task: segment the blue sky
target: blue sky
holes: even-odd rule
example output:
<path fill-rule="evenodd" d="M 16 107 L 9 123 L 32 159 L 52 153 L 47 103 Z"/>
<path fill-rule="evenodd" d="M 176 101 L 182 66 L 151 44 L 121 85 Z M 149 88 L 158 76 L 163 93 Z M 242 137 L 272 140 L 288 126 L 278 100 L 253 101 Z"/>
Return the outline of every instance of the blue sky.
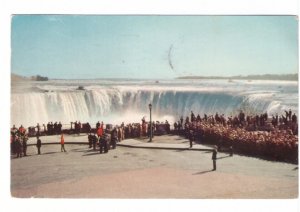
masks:
<path fill-rule="evenodd" d="M 28 15 L 17 15 L 12 17 L 12 72 L 18 74 L 26 76 L 39 75 L 55 78 L 83 79 L 90 78 L 171 78 L 188 75 L 209 76 L 224 76 L 258 74 L 285 74 L 298 72 L 298 22 L 294 16 L 116 16 Z"/>

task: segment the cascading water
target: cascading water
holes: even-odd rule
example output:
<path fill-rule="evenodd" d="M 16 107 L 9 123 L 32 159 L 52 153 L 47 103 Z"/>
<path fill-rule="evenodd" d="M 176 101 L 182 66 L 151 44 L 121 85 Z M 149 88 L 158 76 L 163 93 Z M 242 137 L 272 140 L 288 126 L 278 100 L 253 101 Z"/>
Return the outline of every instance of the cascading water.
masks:
<path fill-rule="evenodd" d="M 125 123 L 132 122 L 140 122 L 144 115 L 149 121 L 149 113 L 148 104 L 152 103 L 154 120 L 163 121 L 167 119 L 171 122 L 176 121 L 181 116 L 185 116 L 189 115 L 191 111 L 202 116 L 206 113 L 211 115 L 216 113 L 223 114 L 227 116 L 236 114 L 241 109 L 250 114 L 268 112 L 269 115 L 277 113 L 281 114 L 283 110 L 291 108 L 297 115 L 298 101 L 298 96 L 297 83 L 291 86 L 290 83 L 282 84 L 279 88 L 277 84 L 256 84 L 250 85 L 246 83 L 230 84 L 223 81 L 204 81 L 193 83 L 173 80 L 175 82 L 167 81 L 158 83 L 134 81 L 114 81 L 108 84 L 103 81 L 79 81 L 80 84 L 84 86 L 85 90 L 77 90 L 78 82 L 70 81 L 53 81 L 31 84 L 31 89 L 12 91 L 11 102 L 11 124 L 33 126 L 37 123 L 45 123 L 59 121 L 68 125 L 71 121 L 77 121 L 94 123 L 98 121 L 103 121 L 107 123 L 120 124 L 123 120 Z M 297 96 L 297 100 L 289 98 Z"/>

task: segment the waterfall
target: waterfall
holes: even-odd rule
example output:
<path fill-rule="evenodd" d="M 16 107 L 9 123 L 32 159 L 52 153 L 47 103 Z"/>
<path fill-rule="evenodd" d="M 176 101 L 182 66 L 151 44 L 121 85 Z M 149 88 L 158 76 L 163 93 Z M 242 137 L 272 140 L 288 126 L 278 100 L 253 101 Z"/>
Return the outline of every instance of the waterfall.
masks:
<path fill-rule="evenodd" d="M 61 89 L 44 92 L 16 92 L 11 94 L 11 124 L 30 126 L 34 126 L 38 123 L 42 124 L 57 121 L 68 124 L 72 121 L 88 122 L 93 123 L 104 120 L 109 123 L 120 124 L 122 120 L 129 122 L 139 122 L 143 116 L 149 117 L 148 103 L 152 103 L 153 107 L 153 117 L 162 121 L 166 118 L 171 119 L 170 122 L 177 120 L 181 115 L 188 116 L 192 110 L 196 115 L 213 114 L 217 113 L 227 115 L 227 116 L 235 114 L 241 109 L 249 113 L 261 113 L 265 112 L 272 113 L 281 113 L 281 109 L 288 109 L 280 100 L 274 100 L 274 93 L 248 93 L 217 90 L 217 91 L 204 90 L 168 89 L 145 89 L 137 87 L 128 89 L 124 86 L 112 86 L 92 87 L 86 90 L 66 89 Z M 297 104 L 293 109 L 297 110 Z"/>

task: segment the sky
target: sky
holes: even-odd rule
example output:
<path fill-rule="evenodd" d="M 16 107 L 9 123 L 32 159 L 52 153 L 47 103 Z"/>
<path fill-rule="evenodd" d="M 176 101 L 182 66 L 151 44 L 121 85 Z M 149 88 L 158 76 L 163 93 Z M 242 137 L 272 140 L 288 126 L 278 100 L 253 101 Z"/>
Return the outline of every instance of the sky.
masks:
<path fill-rule="evenodd" d="M 283 74 L 298 73 L 298 21 L 295 16 L 155 16 L 77 15 L 14 15 L 11 21 L 11 43 L 12 53 L 11 57 L 12 73 L 27 76 L 41 75 L 54 79 L 83 79 L 106 78 L 127 78 L 158 79 L 173 78 L 183 76 L 228 76 L 258 74 Z"/>

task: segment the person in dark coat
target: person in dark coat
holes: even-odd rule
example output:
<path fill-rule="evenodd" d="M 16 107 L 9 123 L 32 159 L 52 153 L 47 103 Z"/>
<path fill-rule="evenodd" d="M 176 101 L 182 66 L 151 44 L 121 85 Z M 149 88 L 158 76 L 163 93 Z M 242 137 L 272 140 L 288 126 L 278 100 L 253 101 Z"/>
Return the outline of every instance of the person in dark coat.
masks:
<path fill-rule="evenodd" d="M 39 156 L 41 153 L 40 149 L 42 145 L 41 140 L 40 141 L 39 137 L 37 137 L 37 144 L 36 144 L 38 151 Z"/>
<path fill-rule="evenodd" d="M 60 121 L 57 126 L 58 130 L 58 134 L 61 134 L 62 132 L 62 125 Z"/>
<path fill-rule="evenodd" d="M 19 136 L 16 140 L 16 146 L 17 158 L 22 157 L 22 155 L 23 147 L 22 142 L 20 137 Z"/>
<path fill-rule="evenodd" d="M 229 153 L 232 158 L 233 155 L 233 147 L 231 145 L 229 148 Z"/>
<path fill-rule="evenodd" d="M 96 124 L 96 130 L 100 127 L 100 123 L 99 120 Z"/>
<path fill-rule="evenodd" d="M 116 128 L 114 128 L 111 133 L 111 141 L 112 149 L 115 149 L 116 148 L 116 144 L 118 139 L 117 135 L 117 131 Z"/>
<path fill-rule="evenodd" d="M 58 125 L 56 121 L 53 126 L 53 134 L 56 134 L 54 135 L 58 134 Z"/>
<path fill-rule="evenodd" d="M 36 127 L 37 129 L 37 135 L 40 135 L 40 126 L 38 122 Z"/>
<path fill-rule="evenodd" d="M 88 134 L 89 133 L 91 132 L 91 127 L 88 121 L 86 124 L 86 128 Z"/>
<path fill-rule="evenodd" d="M 93 150 L 97 150 L 96 149 L 97 140 L 98 140 L 96 135 L 94 133 L 92 141 L 93 145 Z"/>
<path fill-rule="evenodd" d="M 99 140 L 99 145 L 100 149 L 99 147 L 100 153 L 101 154 L 102 154 L 104 149 L 105 152 L 105 144 L 106 140 L 105 140 L 104 136 L 101 136 Z"/>
<path fill-rule="evenodd" d="M 50 124 L 50 135 L 53 135 L 54 131 L 54 125 L 52 121 Z"/>
<path fill-rule="evenodd" d="M 217 152 L 216 147 L 212 152 L 213 167 L 213 171 L 217 170 L 216 169 L 216 164 L 217 156 Z"/>
<path fill-rule="evenodd" d="M 27 156 L 27 142 L 28 138 L 25 134 L 23 137 L 22 135 L 22 140 L 23 152 L 23 156 Z"/>
<path fill-rule="evenodd" d="M 191 131 L 190 129 L 189 136 L 190 148 L 194 147 L 193 146 L 194 137 L 192 129 Z"/>
<path fill-rule="evenodd" d="M 93 135 L 90 133 L 88 136 L 89 148 L 92 148 L 93 142 Z"/>
<path fill-rule="evenodd" d="M 104 153 L 108 153 L 109 149 L 110 141 L 109 142 L 110 138 L 109 136 L 106 132 L 104 135 Z"/>

